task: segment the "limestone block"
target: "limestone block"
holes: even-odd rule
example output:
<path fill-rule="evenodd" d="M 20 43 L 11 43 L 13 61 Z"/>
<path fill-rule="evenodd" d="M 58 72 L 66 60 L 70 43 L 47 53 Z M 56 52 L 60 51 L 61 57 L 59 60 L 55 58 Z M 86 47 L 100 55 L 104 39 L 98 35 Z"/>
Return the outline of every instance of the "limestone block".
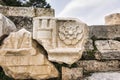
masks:
<path fill-rule="evenodd" d="M 44 16 L 49 16 L 53 17 L 55 14 L 54 13 L 54 9 L 48 8 L 41 8 L 27 7 L 14 7 L 4 6 L 0 6 L 0 13 L 4 14 L 6 16 L 18 16 L 27 17 L 31 17 Z"/>
<path fill-rule="evenodd" d="M 83 67 L 84 71 L 89 72 L 98 72 L 111 71 L 119 71 L 120 70 L 119 65 L 120 65 L 120 61 L 116 60 L 104 61 L 90 60 L 82 60 L 77 62 L 78 66 Z"/>
<path fill-rule="evenodd" d="M 105 24 L 107 25 L 111 25 L 120 24 L 120 13 L 115 13 L 105 16 Z"/>
<path fill-rule="evenodd" d="M 49 60 L 61 63 L 63 63 L 63 62 L 68 64 L 72 64 L 80 59 L 84 50 L 85 43 L 87 42 L 88 34 L 88 28 L 86 24 L 79 21 L 80 20 L 68 18 L 67 19 L 61 18 L 44 18 L 36 17 L 35 19 L 34 17 L 33 24 L 33 38 L 39 42 L 46 50 L 48 52 L 48 56 Z"/>
<path fill-rule="evenodd" d="M 6 14 L 10 16 L 31 16 L 31 17 L 35 16 L 34 9 L 33 7 L 9 7 L 9 9 L 8 9 Z"/>
<path fill-rule="evenodd" d="M 101 72 L 99 73 L 94 73 L 90 76 L 83 80 L 120 80 L 120 72 Z"/>
<path fill-rule="evenodd" d="M 37 17 L 42 16 L 49 16 L 54 17 L 55 16 L 54 9 L 48 8 L 35 8 L 36 12 L 35 16 L 39 16 Z"/>
<path fill-rule="evenodd" d="M 0 37 L 5 36 L 3 35 L 7 35 L 11 32 L 15 31 L 16 29 L 16 27 L 14 23 L 6 17 L 4 15 L 0 14 Z"/>
<path fill-rule="evenodd" d="M 89 36 L 90 38 L 99 39 L 113 39 L 120 38 L 120 25 L 91 25 L 93 26 L 89 26 L 89 31 L 90 29 L 89 33 L 90 31 Z"/>
<path fill-rule="evenodd" d="M 38 44 L 34 41 L 32 40 L 32 36 L 30 32 L 25 30 L 26 29 L 22 29 L 17 32 L 15 32 L 11 33 L 7 38 L 6 37 L 1 47 L 0 52 L 0 64 L 2 67 L 6 75 L 7 75 L 16 79 L 31 79 L 29 78 L 36 79 L 46 79 L 54 77 L 58 77 L 58 72 L 52 63 L 49 62 L 45 56 L 42 49 L 38 47 Z"/>
<path fill-rule="evenodd" d="M 120 42 L 119 41 L 111 40 L 97 40 L 95 43 L 96 46 L 99 52 L 100 52 L 98 57 L 101 59 L 120 59 Z"/>
<path fill-rule="evenodd" d="M 62 67 L 62 80 L 81 80 L 79 79 L 83 77 L 83 69 L 81 68 L 72 68 Z"/>

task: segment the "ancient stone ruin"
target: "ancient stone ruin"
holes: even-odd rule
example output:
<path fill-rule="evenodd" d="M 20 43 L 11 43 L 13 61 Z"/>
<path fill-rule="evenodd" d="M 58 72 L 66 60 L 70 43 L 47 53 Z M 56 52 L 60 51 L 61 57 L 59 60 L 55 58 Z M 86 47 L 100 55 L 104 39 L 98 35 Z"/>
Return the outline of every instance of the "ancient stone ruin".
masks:
<path fill-rule="evenodd" d="M 72 19 L 65 19 L 49 18 L 42 18 L 38 17 L 33 19 L 33 39 L 37 40 L 39 43 L 39 44 L 43 45 L 43 46 L 46 50 L 48 53 L 48 58 L 50 61 L 54 61 L 60 63 L 72 64 L 80 59 L 84 50 L 84 46 L 87 40 L 88 34 L 88 28 L 86 24 L 79 21 L 80 20 Z"/>
<path fill-rule="evenodd" d="M 54 10 L 52 9 L 38 8 L 29 7 L 31 8 L 23 7 L 8 7 L 6 6 L 2 7 L 1 5 L 0 10 L 0 65 L 3 70 L 5 73 L 5 75 L 14 80 L 34 79 L 37 80 L 120 80 L 120 25 L 120 13 L 117 13 L 109 15 L 105 17 L 105 25 L 88 25 L 85 23 L 75 18 L 56 18 L 54 15 Z"/>

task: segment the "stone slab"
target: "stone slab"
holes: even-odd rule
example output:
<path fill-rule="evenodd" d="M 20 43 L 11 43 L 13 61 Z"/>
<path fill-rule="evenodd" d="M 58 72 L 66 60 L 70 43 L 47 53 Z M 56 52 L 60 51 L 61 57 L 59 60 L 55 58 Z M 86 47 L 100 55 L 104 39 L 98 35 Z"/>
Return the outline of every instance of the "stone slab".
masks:
<path fill-rule="evenodd" d="M 120 60 L 120 42 L 115 40 L 98 40 L 96 41 L 95 42 L 96 48 L 97 48 L 99 52 L 98 54 L 99 56 L 95 57 L 98 59 L 99 58 L 100 59 L 116 59 Z M 97 57 L 98 57 L 98 58 L 97 58 Z"/>
<path fill-rule="evenodd" d="M 89 26 L 89 30 L 90 34 L 89 32 L 89 37 L 95 39 L 114 39 L 119 38 L 120 40 L 120 25 L 91 25 L 93 26 Z"/>
<path fill-rule="evenodd" d="M 54 15 L 54 9 L 48 8 L 40 8 L 26 7 L 12 7 L 4 6 L 0 6 L 0 13 L 4 14 L 6 16 L 17 16 L 30 17 L 44 16 L 49 16 L 53 17 Z"/>
<path fill-rule="evenodd" d="M 78 61 L 77 63 L 79 67 L 83 67 L 85 72 L 97 72 L 110 71 L 119 71 L 120 69 L 119 67 L 120 63 L 118 60 L 104 61 L 90 60 L 80 60 L 82 61 Z"/>

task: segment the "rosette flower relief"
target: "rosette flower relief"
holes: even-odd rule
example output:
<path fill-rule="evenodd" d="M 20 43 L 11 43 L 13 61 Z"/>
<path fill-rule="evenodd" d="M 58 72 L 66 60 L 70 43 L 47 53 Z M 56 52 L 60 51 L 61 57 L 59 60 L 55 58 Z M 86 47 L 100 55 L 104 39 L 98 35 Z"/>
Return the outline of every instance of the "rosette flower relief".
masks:
<path fill-rule="evenodd" d="M 59 37 L 65 44 L 69 45 L 73 45 L 77 43 L 82 37 L 82 34 L 81 33 L 83 32 L 80 27 L 81 26 L 62 26 L 60 27 L 59 28 Z"/>

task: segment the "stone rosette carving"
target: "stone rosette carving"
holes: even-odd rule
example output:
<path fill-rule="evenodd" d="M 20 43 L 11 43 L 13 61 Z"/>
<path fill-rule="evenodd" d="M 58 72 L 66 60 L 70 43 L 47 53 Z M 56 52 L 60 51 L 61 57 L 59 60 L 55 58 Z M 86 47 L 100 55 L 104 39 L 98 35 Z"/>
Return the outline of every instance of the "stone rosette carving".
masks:
<path fill-rule="evenodd" d="M 78 24 L 78 26 L 73 26 L 69 23 L 70 24 L 66 24 L 69 22 L 65 22 L 67 23 L 64 23 L 64 25 L 60 27 L 59 28 L 59 37 L 65 44 L 69 45 L 73 45 L 78 43 L 78 41 L 80 41 L 83 35 L 82 33 L 83 31 Z"/>
<path fill-rule="evenodd" d="M 80 59 L 84 50 L 84 47 L 88 37 L 88 28 L 86 24 L 76 19 L 70 18 L 49 18 L 45 17 L 41 18 L 40 17 L 36 17 L 35 19 L 34 17 L 33 24 L 33 39 L 37 40 L 46 50 L 48 53 L 48 58 L 51 62 L 52 61 L 60 63 L 63 63 L 72 64 Z"/>

